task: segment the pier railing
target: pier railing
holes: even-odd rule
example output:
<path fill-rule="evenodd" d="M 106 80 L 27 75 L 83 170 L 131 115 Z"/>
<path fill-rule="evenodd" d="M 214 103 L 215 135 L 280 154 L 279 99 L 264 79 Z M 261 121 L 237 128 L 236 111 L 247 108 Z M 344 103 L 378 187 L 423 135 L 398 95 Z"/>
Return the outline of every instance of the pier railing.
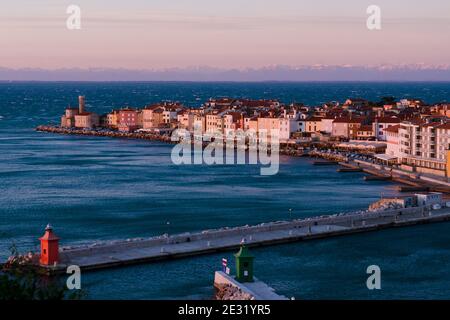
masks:
<path fill-rule="evenodd" d="M 407 208 L 387 210 L 371 212 L 361 212 L 331 215 L 299 219 L 288 221 L 281 221 L 266 223 L 250 226 L 248 225 L 236 227 L 226 227 L 219 229 L 206 230 L 199 232 L 188 232 L 171 236 L 167 235 L 161 235 L 148 238 L 138 238 L 134 239 L 109 241 L 88 245 L 72 247 L 62 247 L 63 251 L 69 251 L 72 257 L 78 252 L 83 256 L 87 251 L 97 253 L 119 251 L 130 246 L 136 249 L 152 246 L 163 246 L 169 244 L 185 243 L 193 241 L 221 239 L 225 237 L 242 236 L 243 238 L 263 232 L 301 228 L 311 228 L 315 226 L 334 226 L 351 227 L 355 228 L 360 227 L 367 227 L 381 223 L 393 223 L 402 218 L 422 217 L 431 210 L 429 207 L 412 207 Z"/>

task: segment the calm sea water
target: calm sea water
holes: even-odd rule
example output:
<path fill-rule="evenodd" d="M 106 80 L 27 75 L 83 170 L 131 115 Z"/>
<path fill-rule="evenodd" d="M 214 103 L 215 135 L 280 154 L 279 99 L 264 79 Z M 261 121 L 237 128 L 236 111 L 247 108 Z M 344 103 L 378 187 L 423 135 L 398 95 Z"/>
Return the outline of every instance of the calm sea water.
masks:
<path fill-rule="evenodd" d="M 89 109 L 100 113 L 126 105 L 138 107 L 162 100 L 177 100 L 194 107 L 210 97 L 223 96 L 258 98 L 277 98 L 284 102 L 298 101 L 313 104 L 350 97 L 363 97 L 374 100 L 386 95 L 421 98 L 430 102 L 450 100 L 450 84 L 446 83 L 253 83 L 0 83 L 0 258 L 6 258 L 12 243 L 22 250 L 37 250 L 39 237 L 47 223 L 52 223 L 63 244 L 85 243 L 100 240 L 151 236 L 167 232 L 172 233 L 287 219 L 292 207 L 294 218 L 364 209 L 383 194 L 395 194 L 394 185 L 386 182 L 364 182 L 360 173 L 337 173 L 335 167 L 315 167 L 306 159 L 282 157 L 279 175 L 260 177 L 258 166 L 175 166 L 170 161 L 171 146 L 162 143 L 89 137 L 62 136 L 34 132 L 35 125 L 56 122 L 68 104 L 76 105 L 78 94 L 86 95 Z M 450 298 L 450 224 L 439 224 L 256 249 L 256 276 L 268 283 L 282 294 L 302 299 Z M 219 269 L 223 255 L 233 262 L 232 253 L 227 253 L 83 274 L 83 285 L 91 298 L 136 299 L 174 299 L 185 298 L 206 299 L 212 296 L 213 271 Z M 375 292 L 365 289 L 366 266 L 378 264 L 382 270 L 382 290 Z"/>

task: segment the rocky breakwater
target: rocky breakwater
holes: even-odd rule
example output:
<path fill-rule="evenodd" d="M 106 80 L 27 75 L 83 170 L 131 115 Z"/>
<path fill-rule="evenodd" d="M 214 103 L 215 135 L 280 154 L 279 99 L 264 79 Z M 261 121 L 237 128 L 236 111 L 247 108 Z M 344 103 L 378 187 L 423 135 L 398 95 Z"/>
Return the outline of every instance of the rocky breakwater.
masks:
<path fill-rule="evenodd" d="M 404 208 L 404 204 L 402 199 L 382 199 L 380 200 L 375 202 L 370 205 L 368 210 L 366 211 L 370 212 L 383 211 L 388 210 L 399 209 Z"/>
<path fill-rule="evenodd" d="M 239 288 L 230 284 L 221 284 L 216 286 L 216 289 L 215 300 L 254 300 L 254 297 L 248 293 L 244 292 Z"/>
<path fill-rule="evenodd" d="M 97 136 L 102 137 L 122 138 L 139 139 L 156 141 L 160 141 L 168 143 L 174 143 L 169 135 L 163 135 L 155 133 L 145 132 L 123 132 L 111 130 L 103 129 L 82 129 L 66 128 L 54 126 L 48 126 L 43 125 L 36 127 L 36 131 L 54 133 L 58 134 L 73 135 Z"/>

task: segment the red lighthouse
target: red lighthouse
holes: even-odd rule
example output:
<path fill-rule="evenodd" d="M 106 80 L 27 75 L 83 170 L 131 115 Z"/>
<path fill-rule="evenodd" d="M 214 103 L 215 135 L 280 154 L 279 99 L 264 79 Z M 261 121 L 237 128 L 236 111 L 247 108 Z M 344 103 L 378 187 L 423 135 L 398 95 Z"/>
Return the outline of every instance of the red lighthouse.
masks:
<path fill-rule="evenodd" d="M 52 225 L 48 224 L 45 230 L 45 234 L 39 239 L 41 243 L 41 247 L 40 264 L 45 265 L 53 265 L 58 262 L 59 258 L 59 243 L 58 245 L 59 238 L 53 232 Z"/>

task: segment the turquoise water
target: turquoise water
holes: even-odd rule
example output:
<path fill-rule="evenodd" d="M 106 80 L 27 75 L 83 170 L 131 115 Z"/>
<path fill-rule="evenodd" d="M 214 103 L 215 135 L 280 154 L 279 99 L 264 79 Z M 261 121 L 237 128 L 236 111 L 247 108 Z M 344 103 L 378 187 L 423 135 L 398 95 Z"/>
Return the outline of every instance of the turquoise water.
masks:
<path fill-rule="evenodd" d="M 151 236 L 167 232 L 174 233 L 287 219 L 291 207 L 295 218 L 363 209 L 384 194 L 395 194 L 394 186 L 386 182 L 364 182 L 360 173 L 337 173 L 335 167 L 313 167 L 308 159 L 282 157 L 279 175 L 260 177 L 258 166 L 175 166 L 170 161 L 171 146 L 155 142 L 55 135 L 34 132 L 35 125 L 56 121 L 69 101 L 76 105 L 77 94 L 85 94 L 92 110 L 102 113 L 125 104 L 137 106 L 170 98 L 194 106 L 211 96 L 222 95 L 275 98 L 285 101 L 302 101 L 309 103 L 340 99 L 350 96 L 362 96 L 374 99 L 383 95 L 412 96 L 431 101 L 449 100 L 450 84 L 336 84 L 297 84 L 293 83 L 255 84 L 223 83 L 207 84 L 185 83 L 140 83 L 114 84 L 102 83 L 0 84 L 0 258 L 8 256 L 8 247 L 14 243 L 22 250 L 38 250 L 38 238 L 48 222 L 53 224 L 63 244 L 86 243 L 99 240 Z M 447 298 L 450 294 L 448 279 L 450 239 L 449 224 L 440 224 L 256 249 L 256 276 L 267 282 L 282 294 L 300 299 L 331 298 L 344 299 L 367 298 Z M 212 296 L 213 271 L 219 269 L 222 256 L 233 257 L 228 253 L 90 273 L 83 276 L 83 285 L 91 298 L 138 299 L 171 299 L 188 298 L 205 299 Z M 375 292 L 365 289 L 365 268 L 371 264 L 378 264 L 382 270 L 382 291 Z"/>

